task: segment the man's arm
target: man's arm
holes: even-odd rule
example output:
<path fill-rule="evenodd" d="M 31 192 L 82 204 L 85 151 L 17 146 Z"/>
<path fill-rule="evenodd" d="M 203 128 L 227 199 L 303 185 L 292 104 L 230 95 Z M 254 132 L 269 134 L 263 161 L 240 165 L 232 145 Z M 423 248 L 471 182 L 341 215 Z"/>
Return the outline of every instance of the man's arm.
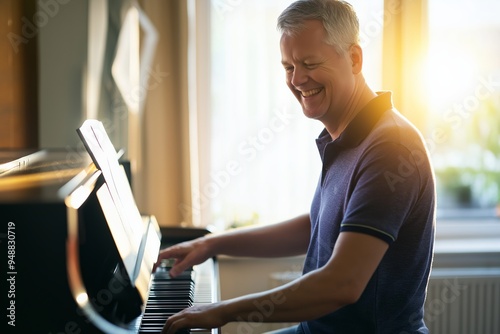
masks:
<path fill-rule="evenodd" d="M 229 322 L 236 321 L 293 322 L 315 319 L 332 312 L 346 305 L 357 302 L 388 248 L 388 244 L 380 239 L 366 234 L 351 232 L 341 232 L 331 257 L 325 266 L 309 273 L 296 280 L 285 285 L 268 291 L 252 294 L 206 306 L 189 308 L 169 318 L 162 333 L 172 333 L 181 328 L 204 327 L 208 328 L 219 327 Z"/>
<path fill-rule="evenodd" d="M 176 260 L 174 265 L 170 272 L 172 276 L 176 276 L 188 268 L 192 266 L 203 262 L 210 257 L 221 254 L 233 256 L 266 257 L 274 257 L 291 256 L 303 254 L 307 251 L 310 235 L 310 222 L 309 215 L 305 214 L 289 220 L 280 223 L 256 227 L 234 229 L 234 230 L 217 234 L 213 234 L 190 241 L 175 245 L 160 252 L 157 263 L 163 259 L 170 258 L 175 258 Z"/>
<path fill-rule="evenodd" d="M 212 244 L 212 248 L 216 254 L 221 254 L 233 256 L 274 257 L 290 256 L 304 254 L 307 250 L 310 237 L 310 219 L 308 213 L 280 223 L 262 226 L 237 229 L 218 235 L 209 236 L 208 239 Z"/>

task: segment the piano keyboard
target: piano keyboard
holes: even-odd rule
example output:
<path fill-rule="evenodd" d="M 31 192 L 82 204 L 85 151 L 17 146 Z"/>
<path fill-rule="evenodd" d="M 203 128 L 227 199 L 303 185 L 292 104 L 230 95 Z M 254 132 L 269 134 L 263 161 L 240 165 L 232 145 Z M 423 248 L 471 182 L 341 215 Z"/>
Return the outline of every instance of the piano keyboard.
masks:
<path fill-rule="evenodd" d="M 218 292 L 214 287 L 214 261 L 211 259 L 204 263 L 196 266 L 191 270 L 187 271 L 175 278 L 171 278 L 168 273 L 168 267 L 159 267 L 153 275 L 148 300 L 143 313 L 135 322 L 135 331 L 140 334 L 153 333 L 160 333 L 168 317 L 186 308 L 196 304 L 202 304 L 211 303 L 218 300 Z M 193 329 L 180 332 L 181 333 L 218 333 L 217 329 Z"/>

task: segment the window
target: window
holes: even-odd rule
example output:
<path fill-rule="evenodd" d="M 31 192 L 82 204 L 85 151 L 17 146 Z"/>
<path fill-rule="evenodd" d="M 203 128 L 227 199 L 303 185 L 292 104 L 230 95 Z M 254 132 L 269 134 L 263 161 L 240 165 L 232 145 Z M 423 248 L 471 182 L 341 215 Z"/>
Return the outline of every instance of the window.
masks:
<path fill-rule="evenodd" d="M 470 215 L 493 216 L 500 197 L 500 43 L 500 21 L 496 13 L 500 13 L 500 2 L 493 0 L 480 0 L 472 2 L 465 0 L 429 0 L 429 28 L 428 87 L 430 124 L 428 126 L 427 133 L 437 177 L 439 211 L 442 216 L 464 215 L 464 211 Z"/>
<path fill-rule="evenodd" d="M 201 150 L 208 150 L 209 164 L 208 172 L 200 180 L 201 197 L 208 199 L 210 204 L 202 208 L 208 210 L 209 220 L 221 228 L 258 222 L 267 223 L 283 220 L 308 211 L 321 167 L 319 155 L 314 140 L 323 128 L 320 122 L 307 119 L 285 83 L 285 74 L 280 62 L 279 35 L 276 29 L 277 16 L 293 1 L 289 0 L 263 0 L 241 1 L 212 0 L 210 17 L 211 25 L 210 57 L 211 79 L 210 109 L 211 113 L 208 135 Z M 360 21 L 361 43 L 364 48 L 365 62 L 364 76 L 374 90 L 380 89 L 383 21 L 383 1 L 357 1 L 351 2 L 358 14 Z"/>

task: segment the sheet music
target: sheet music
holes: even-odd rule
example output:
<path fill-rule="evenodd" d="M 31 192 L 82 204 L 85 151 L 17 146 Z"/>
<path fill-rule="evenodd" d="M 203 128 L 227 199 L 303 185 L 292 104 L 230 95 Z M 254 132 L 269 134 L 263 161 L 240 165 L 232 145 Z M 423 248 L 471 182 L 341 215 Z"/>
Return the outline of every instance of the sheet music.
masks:
<path fill-rule="evenodd" d="M 119 233 L 116 227 L 114 229 L 119 240 L 126 238 L 130 247 L 121 246 L 122 256 L 123 260 L 128 259 L 132 255 L 128 253 L 138 250 L 144 233 L 144 226 L 142 222 L 142 218 L 138 210 L 127 178 L 125 172 L 118 162 L 117 153 L 106 132 L 102 122 L 95 120 L 86 120 L 78 131 L 88 151 L 97 167 L 102 171 L 111 198 L 124 230 L 124 233 Z M 135 281 L 134 272 L 135 262 L 134 265 L 127 269 L 132 281 Z M 110 205 L 103 206 L 103 211 Z"/>

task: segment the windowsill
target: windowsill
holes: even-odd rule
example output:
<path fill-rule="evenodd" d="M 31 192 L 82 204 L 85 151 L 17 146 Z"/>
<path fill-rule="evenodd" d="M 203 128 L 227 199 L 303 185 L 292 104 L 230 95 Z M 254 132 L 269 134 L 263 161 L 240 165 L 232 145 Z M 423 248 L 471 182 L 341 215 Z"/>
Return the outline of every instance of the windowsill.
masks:
<path fill-rule="evenodd" d="M 218 255 L 217 258 L 220 261 L 230 262 L 233 261 L 258 261 L 264 263 L 268 263 L 266 262 L 272 263 L 278 260 L 282 262 L 294 262 L 296 261 L 303 262 L 305 258 L 305 255 L 301 255 L 288 257 L 278 257 L 276 258 L 272 257 L 266 258 L 244 257 L 234 256 L 222 255 Z"/>
<path fill-rule="evenodd" d="M 458 221 L 474 219 L 477 220 L 498 220 L 496 209 L 492 207 L 488 208 L 464 207 L 459 207 L 453 208 L 437 208 L 437 217 L 438 221 L 445 220 L 449 220 Z"/>
<path fill-rule="evenodd" d="M 444 245 L 451 243 L 463 243 L 463 241 L 472 242 L 483 240 L 485 241 L 483 248 L 488 249 L 492 248 L 495 250 L 500 250 L 500 220 L 496 218 L 480 218 L 478 219 L 445 219 L 437 220 L 436 229 L 436 241 Z M 470 247 L 481 248 L 480 244 L 475 246 L 471 245 Z M 494 242 L 495 240 L 499 242 L 496 245 Z"/>
<path fill-rule="evenodd" d="M 437 219 L 436 234 L 434 253 L 434 260 L 433 267 L 438 268 L 485 268 L 500 267 L 500 219 L 491 215 L 474 215 L 472 211 L 460 210 L 463 214 L 458 216 L 450 217 L 442 217 Z"/>
<path fill-rule="evenodd" d="M 435 253 L 461 254 L 466 253 L 500 253 L 500 236 L 499 238 L 471 239 L 456 239 L 442 240 L 436 239 L 435 247 L 434 249 Z"/>
<path fill-rule="evenodd" d="M 457 208 L 441 209 L 437 210 L 436 241 L 439 241 L 443 251 L 454 251 L 452 244 L 458 244 L 464 247 L 468 251 L 476 252 L 482 249 L 497 251 L 500 249 L 500 242 L 497 245 L 494 241 L 500 241 L 500 218 L 496 214 L 495 208 Z M 478 241 L 484 241 L 483 245 Z"/>

